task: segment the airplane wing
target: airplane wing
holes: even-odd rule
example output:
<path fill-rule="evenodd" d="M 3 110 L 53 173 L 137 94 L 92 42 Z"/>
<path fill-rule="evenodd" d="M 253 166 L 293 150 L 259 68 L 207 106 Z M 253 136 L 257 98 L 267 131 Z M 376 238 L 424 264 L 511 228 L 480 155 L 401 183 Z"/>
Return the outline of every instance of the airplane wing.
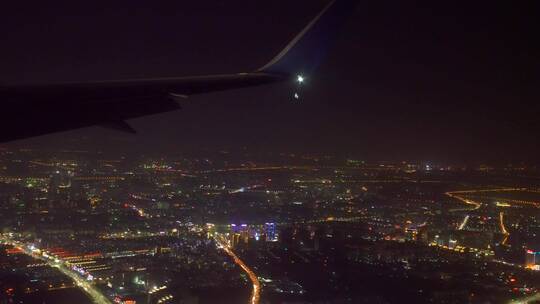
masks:
<path fill-rule="evenodd" d="M 68 83 L 0 86 L 0 101 L 2 105 L 0 116 L 0 142 L 4 142 L 19 139 L 94 125 L 101 125 L 128 132 L 135 132 L 124 120 L 128 119 L 180 109 L 178 101 L 191 95 L 267 84 L 290 80 L 302 81 L 304 75 L 311 72 L 316 67 L 340 24 L 353 10 L 356 0 L 334 0 L 271 61 L 266 65 L 254 72 L 219 75 L 184 77 Z"/>

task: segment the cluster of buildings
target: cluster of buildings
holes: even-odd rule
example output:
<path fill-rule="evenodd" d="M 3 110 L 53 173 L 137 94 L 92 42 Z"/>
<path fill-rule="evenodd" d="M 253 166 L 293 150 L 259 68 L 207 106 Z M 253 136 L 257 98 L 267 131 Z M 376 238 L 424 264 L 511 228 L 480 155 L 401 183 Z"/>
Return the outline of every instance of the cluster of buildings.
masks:
<path fill-rule="evenodd" d="M 32 244 L 44 254 L 60 262 L 84 281 L 94 286 L 110 300 L 119 303 L 161 303 L 212 301 L 212 293 L 200 290 L 235 290 L 229 295 L 242 297 L 250 286 L 241 275 L 242 270 L 217 248 L 214 238 L 217 234 L 225 237 L 231 248 L 249 265 L 253 265 L 262 280 L 263 296 L 271 301 L 300 300 L 307 296 L 323 298 L 339 291 L 346 294 L 357 287 L 347 276 L 364 268 L 402 278 L 427 276 L 451 282 L 456 274 L 445 269 L 451 263 L 462 266 L 472 264 L 474 273 L 481 273 L 481 263 L 508 263 L 492 267 L 493 277 L 486 275 L 480 285 L 490 286 L 492 278 L 502 296 L 512 283 L 522 293 L 534 292 L 525 286 L 517 286 L 501 273 L 515 271 L 512 278 L 530 283 L 521 266 L 540 271 L 540 252 L 528 250 L 523 255 L 523 247 L 539 231 L 535 221 L 537 209 L 534 204 L 519 204 L 523 199 L 495 202 L 484 193 L 481 197 L 467 196 L 467 200 L 480 200 L 479 205 L 468 204 L 444 194 L 462 186 L 461 177 L 471 171 L 463 166 L 400 162 L 372 162 L 280 155 L 280 162 L 173 157 L 149 159 L 104 156 L 81 151 L 49 154 L 34 151 L 18 152 L 0 151 L 0 232 L 28 245 Z M 474 171 L 482 174 L 479 180 L 471 179 L 471 186 L 497 182 L 497 169 Z M 59 276 L 43 277 L 43 284 L 52 288 L 75 288 Z M 30 260 L 17 267 L 20 272 L 50 268 L 47 264 Z M 23 253 L 14 248 L 6 248 L 5 272 Z M 317 275 L 301 272 L 302 267 L 316 269 L 323 279 L 317 283 Z M 432 268 L 432 274 L 422 268 L 422 262 Z M 30 284 L 29 294 L 37 288 Z M 342 284 L 350 289 L 340 291 Z"/>

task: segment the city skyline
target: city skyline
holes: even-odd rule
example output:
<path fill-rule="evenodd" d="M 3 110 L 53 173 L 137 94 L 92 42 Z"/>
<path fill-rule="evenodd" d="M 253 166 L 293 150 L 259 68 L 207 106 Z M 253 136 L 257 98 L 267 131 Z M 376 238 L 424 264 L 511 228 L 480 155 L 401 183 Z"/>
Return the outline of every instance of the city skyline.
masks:
<path fill-rule="evenodd" d="M 249 154 L 234 158 L 225 153 L 209 156 L 163 155 L 159 157 L 123 156 L 81 151 L 6 150 L 0 150 L 0 280 L 0 300 L 11 299 L 32 303 L 40 299 L 54 303 L 76 299 L 82 303 L 203 303 L 270 303 L 293 300 L 309 302 L 323 300 L 384 301 L 392 303 L 404 300 L 419 303 L 456 299 L 505 303 L 511 300 L 526 301 L 539 297 L 538 280 L 540 240 L 537 221 L 540 204 L 540 189 L 537 184 L 538 168 L 511 165 L 499 167 L 479 166 L 473 167 L 417 162 L 376 162 L 288 154 L 275 158 L 251 158 Z M 380 292 L 397 277 L 403 286 L 390 296 Z M 451 288 L 442 292 L 439 283 Z"/>
<path fill-rule="evenodd" d="M 0 91 L 0 304 L 273 304 L 414 303 L 527 304 L 540 303 L 540 92 L 540 55 L 538 5 L 532 2 L 442 1 L 275 0 L 121 1 L 14 4 L 3 5 Z"/>

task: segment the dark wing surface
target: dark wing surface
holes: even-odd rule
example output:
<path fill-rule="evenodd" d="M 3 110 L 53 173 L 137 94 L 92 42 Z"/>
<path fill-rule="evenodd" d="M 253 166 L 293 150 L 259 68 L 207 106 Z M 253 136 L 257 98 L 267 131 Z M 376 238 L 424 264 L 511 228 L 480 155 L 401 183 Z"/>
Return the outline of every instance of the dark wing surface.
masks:
<path fill-rule="evenodd" d="M 338 24 L 351 12 L 356 0 L 334 0 L 298 35 L 269 63 L 255 72 L 219 75 L 184 77 L 68 83 L 0 86 L 0 100 L 2 108 L 0 115 L 0 142 L 8 141 L 94 125 L 100 125 L 128 132 L 135 132 L 125 121 L 130 119 L 179 109 L 178 101 L 191 95 L 262 85 L 294 79 L 299 75 L 311 71 L 320 60 L 337 28 Z"/>

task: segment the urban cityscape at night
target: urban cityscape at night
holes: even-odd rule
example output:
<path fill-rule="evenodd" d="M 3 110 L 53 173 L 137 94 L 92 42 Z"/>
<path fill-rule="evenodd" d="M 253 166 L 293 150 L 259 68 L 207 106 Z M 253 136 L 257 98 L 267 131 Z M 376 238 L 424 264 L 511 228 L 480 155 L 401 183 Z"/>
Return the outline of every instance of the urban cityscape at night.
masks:
<path fill-rule="evenodd" d="M 498 167 L 399 161 L 368 162 L 357 159 L 341 159 L 326 155 L 269 154 L 265 156 L 235 155 L 223 150 L 212 158 L 177 157 L 140 158 L 79 151 L 5 150 L 0 153 L 1 221 L 1 300 L 6 303 L 23 303 L 37 299 L 46 299 L 51 303 L 120 303 L 267 303 L 340 301 L 354 303 L 398 302 L 406 297 L 411 302 L 464 302 L 493 303 L 540 296 L 537 286 L 540 282 L 540 224 L 536 219 L 540 214 L 540 189 L 536 184 L 540 168 L 517 164 Z"/>
<path fill-rule="evenodd" d="M 47 2 L 10 1 L 0 11 L 2 44 L 0 58 L 0 304 L 464 304 L 513 304 L 540 303 L 540 59 L 538 3 L 534 1 L 413 1 L 297 0 L 98 1 Z"/>

